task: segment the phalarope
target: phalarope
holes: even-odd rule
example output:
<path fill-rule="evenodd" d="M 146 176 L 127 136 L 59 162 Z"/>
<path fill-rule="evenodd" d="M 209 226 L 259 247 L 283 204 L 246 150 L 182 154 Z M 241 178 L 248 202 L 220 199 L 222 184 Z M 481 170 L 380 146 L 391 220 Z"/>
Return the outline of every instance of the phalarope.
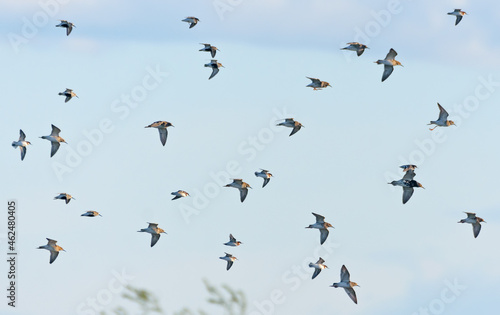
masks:
<path fill-rule="evenodd" d="M 46 238 L 48 242 L 47 245 L 39 246 L 38 249 L 45 249 L 50 251 L 50 259 L 49 263 L 52 264 L 58 256 L 60 250 L 61 251 L 65 251 L 64 249 L 56 244 L 58 242 L 55 240 L 51 240 L 53 239 Z"/>
<path fill-rule="evenodd" d="M 170 122 L 164 121 L 157 121 L 147 126 L 144 127 L 147 128 L 157 128 L 159 132 L 161 142 L 163 146 L 165 146 L 167 139 L 168 133 L 167 128 L 170 127 L 174 127 Z"/>
<path fill-rule="evenodd" d="M 72 198 L 73 199 L 77 200 L 69 194 L 65 193 L 60 193 L 58 196 L 54 197 L 54 201 L 56 199 L 62 200 L 65 200 L 66 204 L 68 204 Z"/>
<path fill-rule="evenodd" d="M 26 136 L 24 132 L 20 129 L 20 136 L 18 141 L 14 141 L 12 142 L 12 146 L 15 148 L 19 147 L 21 152 L 21 160 L 24 160 L 26 154 L 27 148 L 28 145 L 32 145 L 31 144 L 29 141 L 25 141 Z"/>
<path fill-rule="evenodd" d="M 315 268 L 315 270 L 312 276 L 312 279 L 315 279 L 323 269 L 328 268 L 324 263 L 325 261 L 320 257 L 318 261 L 315 264 L 311 263 L 313 262 L 309 263 L 309 267 L 314 268 Z"/>
<path fill-rule="evenodd" d="M 137 232 L 143 232 L 150 233 L 152 238 L 151 239 L 151 247 L 152 247 L 157 243 L 160 238 L 161 233 L 163 233 L 167 234 L 163 229 L 159 228 L 157 223 L 149 223 L 148 221 L 148 227 L 140 230 L 140 231 Z"/>
<path fill-rule="evenodd" d="M 431 131 L 438 127 L 438 126 L 445 127 L 452 125 L 454 125 L 456 126 L 454 122 L 450 120 L 447 120 L 447 119 L 449 115 L 447 111 L 438 103 L 437 104 L 440 111 L 439 115 L 438 120 L 434 121 L 431 121 L 428 125 L 436 124 L 434 125 L 437 125 L 433 128 L 429 128 Z"/>
<path fill-rule="evenodd" d="M 458 223 L 468 223 L 472 224 L 473 230 L 473 234 L 476 239 L 479 234 L 481 229 L 481 224 L 479 223 L 483 222 L 485 223 L 487 222 L 482 219 L 483 218 L 477 217 L 475 213 L 465 212 L 467 214 L 467 218 L 465 219 L 460 220 Z"/>
<path fill-rule="evenodd" d="M 211 45 L 212 44 L 203 43 L 199 43 L 201 44 L 205 46 L 205 47 L 199 50 L 200 51 L 210 52 L 211 53 L 211 57 L 214 58 L 216 54 L 217 53 L 215 52 L 220 50 L 216 47 Z"/>
<path fill-rule="evenodd" d="M 219 71 L 220 66 L 221 67 L 225 67 L 222 64 L 217 62 L 217 60 L 213 59 L 212 59 L 210 63 L 204 65 L 205 67 L 209 67 L 212 68 L 212 72 L 209 78 L 208 78 L 209 80 L 215 76 Z"/>
<path fill-rule="evenodd" d="M 91 217 L 102 216 L 101 214 L 96 211 L 88 211 L 85 213 L 80 215 L 82 216 Z"/>
<path fill-rule="evenodd" d="M 341 269 L 341 281 L 337 283 L 332 283 L 334 284 L 330 286 L 336 288 L 340 287 L 344 288 L 344 289 L 350 298 L 357 304 L 357 299 L 356 294 L 353 288 L 353 287 L 358 286 L 359 286 L 357 283 L 350 281 L 350 274 L 344 264 Z"/>
<path fill-rule="evenodd" d="M 254 172 L 255 176 L 260 177 L 264 179 L 263 186 L 261 187 L 265 187 L 268 183 L 273 175 L 266 170 L 262 169 L 261 170 L 260 172 Z"/>
<path fill-rule="evenodd" d="M 322 81 L 316 78 L 306 77 L 307 78 L 311 80 L 312 82 L 305 87 L 310 87 L 314 89 L 312 90 L 319 90 L 328 87 L 332 87 L 328 82 L 324 81 Z"/>
<path fill-rule="evenodd" d="M 193 28 L 200 20 L 198 18 L 194 17 L 187 17 L 181 21 L 185 22 L 190 23 L 190 24 L 189 28 Z"/>
<path fill-rule="evenodd" d="M 61 142 L 66 143 L 67 143 L 64 139 L 59 136 L 59 135 L 61 131 L 60 129 L 53 125 L 51 125 L 52 127 L 52 131 L 50 135 L 48 136 L 44 136 L 40 137 L 40 138 L 48 140 L 51 142 L 51 157 L 53 157 L 58 150 Z"/>
<path fill-rule="evenodd" d="M 65 103 L 67 103 L 72 97 L 76 97 L 79 98 L 73 91 L 72 89 L 66 88 L 67 89 L 63 92 L 59 92 L 58 95 L 61 95 L 66 97 L 65 99 Z"/>
<path fill-rule="evenodd" d="M 316 217 L 316 223 L 312 224 L 305 228 L 312 228 L 319 229 L 320 233 L 320 244 L 323 244 L 326 240 L 329 234 L 328 228 L 330 227 L 334 228 L 333 227 L 330 223 L 324 221 L 325 217 L 321 215 L 315 213 L 311 213 Z"/>
<path fill-rule="evenodd" d="M 171 200 L 174 200 L 184 197 L 190 196 L 188 192 L 181 190 L 177 190 L 179 191 L 173 192 L 170 194 L 176 196 Z"/>
<path fill-rule="evenodd" d="M 248 188 L 253 188 L 247 183 L 242 181 L 244 180 L 240 179 L 233 179 L 233 182 L 224 186 L 225 187 L 230 187 L 237 188 L 240 192 L 240 199 L 242 203 L 245 200 L 248 193 Z"/>
<path fill-rule="evenodd" d="M 421 184 L 414 180 L 413 179 L 416 175 L 413 169 L 409 169 L 405 174 L 402 179 L 388 183 L 388 184 L 392 184 L 394 186 L 401 186 L 403 189 L 403 194 L 402 201 L 404 205 L 411 197 L 414 191 L 414 187 L 419 187 L 424 188 Z"/>
<path fill-rule="evenodd" d="M 276 125 L 279 126 L 284 126 L 286 127 L 293 128 L 292 131 L 289 136 L 291 136 L 298 132 L 302 127 L 304 127 L 300 122 L 296 121 L 292 118 L 286 118 L 285 121 L 278 124 Z"/>
<path fill-rule="evenodd" d="M 224 245 L 236 247 L 234 246 L 238 246 L 243 243 L 241 242 L 236 240 L 236 239 L 231 233 L 229 236 L 230 241 L 225 243 L 224 244 Z"/>
<path fill-rule="evenodd" d="M 226 270 L 229 270 L 232 266 L 234 261 L 238 259 L 230 254 L 226 253 L 224 257 L 218 257 L 221 259 L 227 261 L 227 265 Z"/>
<path fill-rule="evenodd" d="M 357 56 L 361 56 L 363 53 L 365 49 L 369 49 L 370 48 L 365 45 L 357 42 L 351 42 L 346 44 L 350 46 L 348 46 L 344 48 L 341 48 L 341 50 L 346 50 L 355 51 L 357 52 Z"/>
<path fill-rule="evenodd" d="M 400 62 L 394 59 L 397 55 L 397 52 L 393 49 L 391 48 L 389 52 L 386 56 L 384 60 L 379 60 L 375 61 L 375 63 L 384 65 L 384 70 L 382 78 L 382 82 L 383 82 L 390 76 L 394 69 L 395 68 L 393 67 L 398 65 L 403 66 Z"/>
<path fill-rule="evenodd" d="M 456 25 L 462 20 L 463 16 L 468 14 L 460 9 L 456 9 L 452 12 L 447 13 L 448 15 L 452 15 L 456 16 L 456 20 L 455 25 Z"/>
<path fill-rule="evenodd" d="M 72 32 L 73 27 L 77 27 L 74 24 L 65 20 L 59 20 L 60 22 L 61 23 L 55 26 L 57 27 L 61 27 L 66 28 L 66 33 L 68 37 L 71 32 Z"/>

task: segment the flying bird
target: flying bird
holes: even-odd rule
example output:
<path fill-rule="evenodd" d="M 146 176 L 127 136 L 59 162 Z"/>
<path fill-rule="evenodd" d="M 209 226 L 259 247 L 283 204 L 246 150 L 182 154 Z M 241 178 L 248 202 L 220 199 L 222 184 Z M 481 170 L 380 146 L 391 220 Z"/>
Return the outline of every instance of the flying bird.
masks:
<path fill-rule="evenodd" d="M 330 223 L 324 221 L 325 217 L 321 215 L 315 213 L 311 213 L 316 217 L 316 223 L 312 224 L 305 228 L 312 228 L 319 229 L 320 233 L 320 244 L 322 245 L 326 240 L 329 234 L 328 228 L 330 227 L 334 228 L 333 227 Z"/>
<path fill-rule="evenodd" d="M 242 181 L 244 180 L 240 179 L 233 179 L 233 182 L 224 186 L 225 187 L 230 187 L 237 188 L 240 192 L 240 199 L 242 203 L 245 200 L 248 193 L 248 188 L 253 188 L 247 183 Z"/>
<path fill-rule="evenodd" d="M 149 226 L 146 228 L 142 229 L 139 231 L 137 232 L 143 232 L 150 233 L 151 235 L 151 247 L 152 247 L 157 243 L 160 238 L 161 233 L 163 233 L 167 234 L 163 229 L 159 228 L 157 223 L 149 223 L 148 221 Z"/>
<path fill-rule="evenodd" d="M 413 179 L 416 175 L 413 169 L 409 169 L 405 174 L 402 179 L 388 183 L 388 184 L 392 184 L 394 186 L 401 186 L 403 189 L 403 194 L 402 201 L 404 205 L 411 197 L 414 191 L 414 188 L 419 188 L 417 187 L 425 188 L 420 183 L 414 180 Z"/>
<path fill-rule="evenodd" d="M 260 172 L 254 172 L 255 176 L 260 177 L 264 179 L 262 188 L 263 187 L 265 187 L 268 183 L 273 175 L 266 170 L 262 169 L 261 170 Z"/>
<path fill-rule="evenodd" d="M 73 91 L 72 89 L 66 88 L 67 89 L 63 92 L 59 92 L 58 95 L 61 95 L 66 97 L 65 99 L 65 103 L 67 103 L 72 97 L 76 97 L 79 98 Z"/>
<path fill-rule="evenodd" d="M 312 82 L 305 87 L 310 87 L 314 89 L 312 90 L 319 90 L 325 88 L 329 86 L 332 87 L 328 82 L 324 81 L 322 81 L 316 78 L 306 77 L 307 78 L 311 80 Z"/>
<path fill-rule="evenodd" d="M 18 141 L 14 141 L 12 142 L 12 146 L 15 148 L 19 147 L 20 148 L 21 156 L 21 160 L 24 160 L 26 154 L 27 148 L 28 145 L 32 145 L 31 144 L 29 141 L 25 141 L 26 136 L 24 132 L 20 129 L 20 136 Z"/>
<path fill-rule="evenodd" d="M 456 20 L 455 25 L 456 25 L 462 20 L 463 16 L 468 14 L 460 9 L 456 9 L 452 12 L 447 13 L 448 15 L 452 15 L 456 16 Z"/>
<path fill-rule="evenodd" d="M 344 289 L 350 298 L 357 304 L 357 299 L 356 294 L 353 288 L 353 287 L 358 286 L 359 286 L 357 283 L 350 281 L 350 274 L 344 264 L 341 269 L 341 281 L 337 283 L 333 283 L 332 287 L 336 288 L 340 287 L 344 288 Z"/>
<path fill-rule="evenodd" d="M 73 27 L 77 27 L 74 24 L 65 20 L 59 20 L 60 22 L 61 23 L 55 26 L 57 27 L 61 27 L 66 28 L 66 33 L 68 37 L 71 32 L 72 32 Z"/>
<path fill-rule="evenodd" d="M 226 253 L 224 257 L 218 257 L 221 259 L 227 261 L 227 265 L 226 270 L 229 270 L 232 266 L 234 261 L 238 259 L 230 254 Z"/>
<path fill-rule="evenodd" d="M 68 204 L 69 203 L 71 199 L 76 199 L 69 194 L 65 193 L 60 193 L 58 196 L 54 197 L 54 201 L 56 199 L 61 200 L 65 200 L 66 204 Z"/>
<path fill-rule="evenodd" d="M 309 267 L 314 268 L 315 268 L 315 270 L 312 276 L 312 279 L 315 279 L 323 269 L 328 268 L 324 263 L 325 261 L 320 257 L 318 261 L 315 264 L 311 263 L 313 262 L 309 263 Z"/>
<path fill-rule="evenodd" d="M 171 127 L 175 127 L 169 122 L 165 121 L 157 121 L 147 126 L 144 127 L 147 128 L 157 128 L 159 132 L 161 142 L 163 146 L 165 146 L 167 139 L 168 133 L 167 128 L 171 126 Z"/>
<path fill-rule="evenodd" d="M 181 190 L 177 190 L 179 191 L 173 192 L 170 194 L 176 196 L 171 200 L 174 200 L 184 197 L 190 196 L 188 192 Z"/>
<path fill-rule="evenodd" d="M 476 239 L 479 234 L 481 229 L 481 224 L 479 223 L 483 222 L 485 223 L 487 222 L 482 219 L 483 218 L 477 217 L 475 213 L 465 212 L 467 214 L 467 218 L 465 219 L 460 220 L 458 223 L 468 223 L 472 224 L 473 230 L 473 234 Z"/>
<path fill-rule="evenodd" d="M 194 17 L 187 17 L 181 21 L 185 22 L 190 23 L 190 24 L 189 28 L 193 28 L 200 20 L 198 18 Z"/>
<path fill-rule="evenodd" d="M 229 236 L 230 241 L 223 244 L 225 245 L 235 247 L 240 245 L 243 243 L 241 242 L 236 240 L 236 239 L 231 233 Z"/>
<path fill-rule="evenodd" d="M 366 45 L 358 43 L 359 42 L 351 42 L 346 44 L 350 46 L 348 46 L 340 49 L 343 50 L 355 51 L 357 52 L 357 56 L 361 56 L 363 53 L 365 49 L 370 49 Z"/>
<path fill-rule="evenodd" d="M 55 154 L 58 150 L 61 142 L 66 143 L 67 143 L 64 139 L 59 136 L 59 135 L 61 131 L 60 129 L 53 125 L 51 125 L 52 127 L 52 131 L 50 135 L 48 136 L 44 136 L 40 137 L 40 138 L 48 140 L 51 142 L 51 157 L 55 155 Z"/>
<path fill-rule="evenodd" d="M 392 47 L 384 60 L 379 60 L 375 61 L 375 63 L 384 65 L 384 70 L 382 78 L 382 82 L 383 82 L 390 76 L 394 69 L 395 68 L 393 67 L 398 65 L 403 66 L 400 62 L 394 59 L 397 55 L 397 53 Z"/>
<path fill-rule="evenodd" d="M 48 241 L 47 245 L 40 246 L 36 249 L 45 249 L 50 251 L 50 259 L 49 263 L 52 264 L 58 256 L 59 252 L 61 251 L 65 251 L 64 249 L 56 244 L 58 242 L 55 240 L 51 240 L 53 239 L 46 238 Z"/>
<path fill-rule="evenodd" d="M 434 125 L 437 125 L 433 128 L 429 128 L 431 131 L 438 127 L 438 126 L 445 127 L 452 125 L 454 125 L 456 126 L 454 122 L 450 120 L 447 120 L 447 119 L 449 115 L 447 111 L 438 103 L 437 104 L 440 111 L 438 119 L 435 121 L 431 121 L 428 125 L 436 124 Z"/>
<path fill-rule="evenodd" d="M 212 78 L 219 72 L 219 68 L 221 67 L 225 67 L 222 64 L 217 62 L 217 60 L 213 59 L 212 59 L 210 63 L 204 65 L 205 67 L 209 67 L 212 68 L 212 73 L 208 79 L 210 80 Z"/>
<path fill-rule="evenodd" d="M 199 43 L 206 46 L 198 51 L 210 52 L 211 53 L 211 57 L 214 58 L 216 54 L 216 51 L 221 51 L 216 47 L 211 45 L 211 44 L 203 43 Z"/>
<path fill-rule="evenodd" d="M 279 126 L 283 126 L 291 128 L 293 128 L 289 136 L 291 136 L 298 132 L 302 127 L 304 127 L 300 122 L 296 121 L 292 118 L 286 118 L 285 121 L 278 124 L 276 125 Z"/>
<path fill-rule="evenodd" d="M 80 215 L 82 216 L 91 217 L 102 216 L 99 212 L 95 211 L 88 211 L 85 213 Z"/>

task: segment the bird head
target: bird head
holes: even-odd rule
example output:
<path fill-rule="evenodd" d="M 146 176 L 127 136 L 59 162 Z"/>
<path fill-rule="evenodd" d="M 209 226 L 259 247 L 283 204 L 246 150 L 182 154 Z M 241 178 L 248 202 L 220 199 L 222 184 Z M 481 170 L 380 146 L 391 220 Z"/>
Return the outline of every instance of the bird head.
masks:
<path fill-rule="evenodd" d="M 482 219 L 483 218 L 477 217 L 476 218 L 478 223 L 482 222 L 487 223 L 487 222 Z"/>
<path fill-rule="evenodd" d="M 31 142 L 27 141 L 26 140 L 26 144 L 31 145 Z"/>
<path fill-rule="evenodd" d="M 352 282 L 352 280 L 350 283 L 351 287 L 359 286 L 358 287 L 360 286 L 355 282 Z"/>
<path fill-rule="evenodd" d="M 403 67 L 405 67 L 401 64 L 402 63 L 396 60 L 395 61 L 395 65 L 398 65 Z"/>
<path fill-rule="evenodd" d="M 455 121 L 449 120 L 448 123 L 448 125 L 455 125 L 455 126 L 457 125 L 453 122 Z"/>

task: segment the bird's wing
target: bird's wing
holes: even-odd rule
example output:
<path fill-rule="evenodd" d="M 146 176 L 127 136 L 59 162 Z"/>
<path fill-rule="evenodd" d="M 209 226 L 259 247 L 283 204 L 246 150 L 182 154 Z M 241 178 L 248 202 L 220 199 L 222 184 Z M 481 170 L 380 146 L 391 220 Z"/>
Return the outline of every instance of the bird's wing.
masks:
<path fill-rule="evenodd" d="M 313 274 L 312 279 L 316 279 L 314 278 L 318 276 L 321 271 L 321 269 L 319 268 L 316 269 L 315 267 L 315 270 Z"/>
<path fill-rule="evenodd" d="M 268 183 L 270 180 L 270 178 L 264 178 L 263 186 L 261 187 L 265 187 Z"/>
<path fill-rule="evenodd" d="M 209 46 L 211 50 L 211 57 L 214 58 L 216 54 L 216 50 L 215 47 Z"/>
<path fill-rule="evenodd" d="M 361 48 L 361 47 L 357 49 L 357 56 L 361 56 L 365 50 L 365 48 Z"/>
<path fill-rule="evenodd" d="M 228 270 L 232 267 L 233 263 L 233 261 L 232 260 L 228 260 L 227 263 L 226 271 L 227 270 Z"/>
<path fill-rule="evenodd" d="M 322 260 L 321 256 L 318 261 L 317 260 L 316 264 L 323 264 L 325 262 L 323 258 Z"/>
<path fill-rule="evenodd" d="M 240 199 L 242 203 L 246 198 L 248 193 L 248 188 L 241 188 L 240 191 Z"/>
<path fill-rule="evenodd" d="M 440 111 L 438 120 L 442 121 L 446 121 L 449 115 L 447 111 L 438 103 L 437 104 L 438 106 Z"/>
<path fill-rule="evenodd" d="M 302 125 L 298 124 L 296 125 L 295 125 L 293 129 L 292 130 L 292 131 L 289 136 L 291 136 L 298 132 L 301 129 Z"/>
<path fill-rule="evenodd" d="M 176 195 L 172 200 L 175 200 L 181 198 L 181 196 L 180 195 Z"/>
<path fill-rule="evenodd" d="M 150 225 L 148 227 L 155 229 L 159 226 L 158 225 L 157 223 L 147 223 Z"/>
<path fill-rule="evenodd" d="M 394 69 L 394 67 L 389 65 L 384 65 L 384 70 L 382 78 L 382 82 L 384 81 L 390 76 Z"/>
<path fill-rule="evenodd" d="M 344 288 L 346 293 L 347 293 L 347 294 L 354 302 L 355 303 L 357 304 L 357 299 L 356 294 L 353 288 L 351 287 L 347 288 Z"/>
<path fill-rule="evenodd" d="M 160 238 L 160 234 L 150 234 L 152 235 L 151 242 L 151 247 L 152 247 L 157 243 Z"/>
<path fill-rule="evenodd" d="M 60 143 L 58 142 L 51 142 L 51 157 L 55 155 L 55 154 L 58 150 L 60 146 Z"/>
<path fill-rule="evenodd" d="M 21 156 L 21 160 L 24 160 L 26 153 L 27 150 L 26 147 L 22 146 L 20 146 Z"/>
<path fill-rule="evenodd" d="M 48 245 L 55 246 L 57 242 L 58 241 L 54 240 L 47 238 L 48 244 Z"/>
<path fill-rule="evenodd" d="M 319 223 L 323 223 L 325 218 L 324 216 L 314 213 L 312 213 L 316 218 L 316 222 Z"/>
<path fill-rule="evenodd" d="M 475 219 L 476 217 L 476 213 L 464 212 L 466 213 L 468 218 Z"/>
<path fill-rule="evenodd" d="M 59 133 L 62 131 L 59 128 L 53 125 L 51 125 L 52 127 L 51 136 L 59 136 Z"/>
<path fill-rule="evenodd" d="M 212 68 L 212 74 L 210 75 L 209 80 L 215 76 L 219 71 L 220 70 L 216 67 L 214 68 Z"/>
<path fill-rule="evenodd" d="M 397 56 L 397 52 L 393 49 L 391 48 L 386 57 L 385 60 L 392 60 Z"/>
<path fill-rule="evenodd" d="M 346 267 L 345 266 L 344 264 L 341 269 L 341 275 L 340 273 L 341 278 L 341 282 L 349 282 L 350 280 L 350 275 Z"/>
<path fill-rule="evenodd" d="M 52 264 L 55 260 L 57 257 L 59 253 L 58 251 L 50 251 L 51 255 L 50 253 L 50 259 L 49 263 Z"/>
<path fill-rule="evenodd" d="M 463 16 L 462 15 L 458 15 L 457 14 L 456 19 L 455 25 L 456 25 L 462 20 Z"/>
<path fill-rule="evenodd" d="M 320 244 L 322 245 L 326 240 L 329 234 L 329 233 L 328 229 L 320 229 Z"/>
<path fill-rule="evenodd" d="M 481 228 L 481 224 L 479 223 L 474 223 L 472 224 L 474 237 L 477 238 L 478 234 L 479 235 Z"/>
<path fill-rule="evenodd" d="M 20 129 L 20 134 L 19 141 L 24 141 L 26 137 L 25 133 Z"/>
<path fill-rule="evenodd" d="M 67 36 L 69 36 L 69 35 L 72 31 L 73 28 L 71 23 L 68 23 L 67 32 Z"/>
<path fill-rule="evenodd" d="M 414 191 L 415 190 L 411 187 L 403 187 L 403 197 L 402 199 L 404 205 L 411 197 Z"/>
<path fill-rule="evenodd" d="M 306 77 L 307 78 L 311 80 L 313 84 L 314 83 L 320 84 L 321 81 L 320 80 L 316 78 Z"/>
<path fill-rule="evenodd" d="M 236 184 L 242 185 L 243 181 L 242 179 L 233 179 L 233 183 L 238 183 Z"/>
<path fill-rule="evenodd" d="M 66 95 L 65 102 L 66 103 L 70 100 L 71 100 L 72 97 L 70 93 L 69 95 Z"/>
<path fill-rule="evenodd" d="M 413 180 L 413 179 L 416 175 L 417 174 L 413 171 L 415 170 L 409 169 L 410 170 L 406 171 L 405 175 L 403 176 L 403 180 Z"/>
<path fill-rule="evenodd" d="M 165 146 L 167 139 L 168 132 L 166 128 L 159 128 L 158 130 L 160 135 L 160 139 L 163 146 Z"/>

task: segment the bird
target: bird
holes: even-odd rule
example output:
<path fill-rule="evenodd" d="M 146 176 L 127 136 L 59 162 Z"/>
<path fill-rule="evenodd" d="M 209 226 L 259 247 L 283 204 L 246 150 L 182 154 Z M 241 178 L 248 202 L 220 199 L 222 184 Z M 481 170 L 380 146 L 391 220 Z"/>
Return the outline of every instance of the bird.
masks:
<path fill-rule="evenodd" d="M 341 269 L 341 281 L 337 283 L 332 283 L 334 284 L 329 287 L 333 287 L 336 288 L 341 287 L 345 290 L 349 297 L 353 300 L 356 305 L 357 303 L 357 299 L 356 294 L 353 288 L 353 287 L 358 286 L 359 286 L 357 283 L 350 281 L 350 274 L 344 264 Z"/>
<path fill-rule="evenodd" d="M 388 184 L 392 184 L 394 186 L 401 186 L 403 189 L 403 194 L 402 201 L 404 205 L 411 197 L 414 191 L 414 188 L 418 187 L 425 188 L 420 183 L 412 179 L 416 176 L 415 172 L 411 169 L 409 169 L 405 174 L 402 179 L 388 183 Z"/>
<path fill-rule="evenodd" d="M 217 47 L 210 45 L 212 44 L 203 43 L 199 43 L 206 46 L 198 51 L 204 51 L 209 52 L 211 53 L 211 57 L 214 58 L 216 54 L 216 51 L 220 51 Z"/>
<path fill-rule="evenodd" d="M 20 136 L 18 141 L 13 141 L 12 144 L 13 148 L 15 148 L 19 147 L 21 152 L 21 160 L 24 160 L 26 154 L 27 148 L 28 145 L 32 145 L 31 144 L 29 141 L 25 141 L 26 136 L 24 132 L 20 129 Z"/>
<path fill-rule="evenodd" d="M 222 64 L 217 62 L 217 60 L 213 59 L 212 59 L 210 63 L 204 65 L 205 67 L 209 67 L 212 68 L 212 73 L 208 79 L 210 80 L 212 78 L 219 72 L 219 68 L 221 67 L 225 67 Z"/>
<path fill-rule="evenodd" d="M 326 240 L 329 234 L 328 228 L 330 227 L 334 228 L 333 227 L 330 223 L 324 221 L 325 217 L 321 215 L 315 213 L 311 213 L 316 217 L 316 223 L 312 224 L 305 228 L 312 228 L 319 229 L 320 233 L 320 244 L 322 245 Z"/>
<path fill-rule="evenodd" d="M 452 12 L 447 13 L 448 15 L 452 15 L 456 16 L 456 20 L 455 25 L 456 25 L 462 20 L 463 16 L 468 14 L 460 9 L 456 9 Z"/>
<path fill-rule="evenodd" d="M 163 146 L 165 146 L 167 139 L 168 133 L 167 128 L 171 126 L 171 127 L 175 127 L 169 122 L 165 121 L 157 121 L 147 126 L 144 127 L 147 128 L 157 128 L 159 132 L 161 142 Z"/>
<path fill-rule="evenodd" d="M 481 229 L 481 225 L 480 223 L 482 222 L 487 223 L 481 218 L 476 216 L 476 213 L 465 212 L 463 212 L 467 214 L 467 218 L 465 219 L 460 220 L 458 223 L 468 223 L 472 224 L 473 230 L 473 234 L 476 239 L 479 234 Z"/>
<path fill-rule="evenodd" d="M 312 276 L 312 279 L 315 279 L 323 269 L 328 268 L 324 263 L 325 261 L 320 257 L 318 261 L 315 264 L 311 263 L 313 262 L 309 263 L 309 267 L 314 268 L 315 268 L 315 270 Z"/>
<path fill-rule="evenodd" d="M 410 164 L 408 165 L 403 165 L 399 167 L 403 169 L 403 172 L 407 172 L 409 170 L 414 170 L 418 167 L 415 165 Z"/>
<path fill-rule="evenodd" d="M 311 80 L 312 82 L 305 87 L 312 87 L 314 91 L 315 90 L 319 90 L 325 88 L 329 86 L 332 87 L 328 82 L 324 81 L 322 81 L 316 78 L 306 77 L 307 78 Z"/>
<path fill-rule="evenodd" d="M 40 137 L 40 138 L 48 140 L 51 142 L 51 157 L 53 157 L 58 150 L 61 142 L 66 143 L 67 143 L 64 139 L 59 136 L 61 130 L 57 127 L 52 124 L 51 126 L 52 128 L 51 134 L 48 136 L 44 136 Z"/>
<path fill-rule="evenodd" d="M 200 20 L 198 18 L 194 17 L 187 17 L 181 21 L 185 22 L 190 23 L 190 24 L 189 28 L 193 28 Z"/>
<path fill-rule="evenodd" d="M 431 131 L 438 127 L 438 126 L 445 127 L 452 125 L 454 125 L 456 126 L 454 122 L 450 120 L 447 120 L 447 119 L 449 115 L 447 111 L 438 103 L 437 104 L 440 111 L 438 119 L 435 121 L 431 121 L 428 125 L 436 124 L 434 125 L 437 125 L 433 128 L 429 128 Z"/>
<path fill-rule="evenodd" d="M 188 192 L 181 190 L 177 190 L 179 191 L 173 192 L 170 194 L 176 196 L 171 200 L 174 200 L 184 197 L 190 196 Z"/>
<path fill-rule="evenodd" d="M 346 44 L 350 46 L 348 46 L 340 49 L 343 50 L 357 51 L 357 56 L 361 56 L 363 53 L 365 49 L 369 49 L 370 48 L 365 45 L 357 42 L 351 42 Z"/>
<path fill-rule="evenodd" d="M 240 193 L 240 199 L 242 203 L 246 198 L 248 193 L 248 188 L 253 188 L 247 183 L 242 181 L 244 180 L 240 179 L 233 179 L 233 182 L 224 186 L 225 187 L 231 187 L 239 189 Z"/>
<path fill-rule="evenodd" d="M 65 20 L 59 20 L 60 22 L 61 23 L 55 26 L 57 27 L 61 27 L 66 28 L 66 33 L 68 37 L 71 32 L 72 32 L 73 27 L 77 27 L 74 24 Z"/>
<path fill-rule="evenodd" d="M 58 196 L 54 197 L 54 201 L 56 199 L 62 200 L 66 200 L 65 201 L 67 205 L 69 203 L 71 199 L 76 199 L 69 194 L 65 193 L 60 193 Z"/>
<path fill-rule="evenodd" d="M 65 103 L 67 103 L 72 97 L 76 97 L 79 98 L 73 91 L 72 89 L 66 88 L 67 89 L 63 92 L 59 92 L 58 95 L 61 95 L 66 97 L 65 99 Z"/>
<path fill-rule="evenodd" d="M 242 242 L 236 240 L 236 239 L 231 233 L 229 236 L 230 241 L 223 244 L 225 245 L 234 247 L 238 246 L 242 244 Z"/>
<path fill-rule="evenodd" d="M 293 128 L 292 131 L 289 136 L 291 136 L 298 132 L 302 127 L 304 127 L 300 122 L 296 121 L 292 118 L 286 118 L 285 121 L 278 124 L 276 125 L 279 126 L 283 126 Z"/>
<path fill-rule="evenodd" d="M 227 265 L 226 270 L 229 270 L 232 266 L 234 261 L 238 259 L 230 254 L 226 253 L 224 257 L 218 257 L 221 259 L 227 261 Z"/>
<path fill-rule="evenodd" d="M 88 211 L 85 213 L 80 215 L 82 216 L 91 217 L 102 216 L 101 214 L 96 211 Z"/>
<path fill-rule="evenodd" d="M 152 223 L 146 222 L 150 225 L 146 228 L 142 229 L 139 231 L 137 232 L 143 232 L 150 233 L 152 238 L 151 239 L 151 247 L 153 247 L 158 241 L 160 237 L 161 233 L 163 233 L 167 234 L 163 229 L 159 228 L 157 223 Z"/>
<path fill-rule="evenodd" d="M 375 63 L 384 65 L 384 70 L 382 78 L 382 82 L 383 82 L 390 76 L 394 69 L 395 68 L 393 67 L 398 65 L 403 66 L 400 62 L 394 59 L 397 55 L 397 53 L 392 47 L 384 60 L 379 60 L 375 61 Z"/>
<path fill-rule="evenodd" d="M 255 176 L 260 177 L 264 179 L 263 186 L 261 187 L 265 187 L 268 183 L 273 175 L 267 170 L 261 169 L 261 171 L 259 172 L 254 172 Z"/>
<path fill-rule="evenodd" d="M 45 249 L 50 251 L 50 259 L 49 263 L 52 264 L 58 256 L 59 252 L 61 251 L 65 251 L 63 248 L 57 245 L 56 246 L 57 241 L 52 239 L 46 238 L 48 242 L 47 245 L 40 246 L 36 249 Z"/>

